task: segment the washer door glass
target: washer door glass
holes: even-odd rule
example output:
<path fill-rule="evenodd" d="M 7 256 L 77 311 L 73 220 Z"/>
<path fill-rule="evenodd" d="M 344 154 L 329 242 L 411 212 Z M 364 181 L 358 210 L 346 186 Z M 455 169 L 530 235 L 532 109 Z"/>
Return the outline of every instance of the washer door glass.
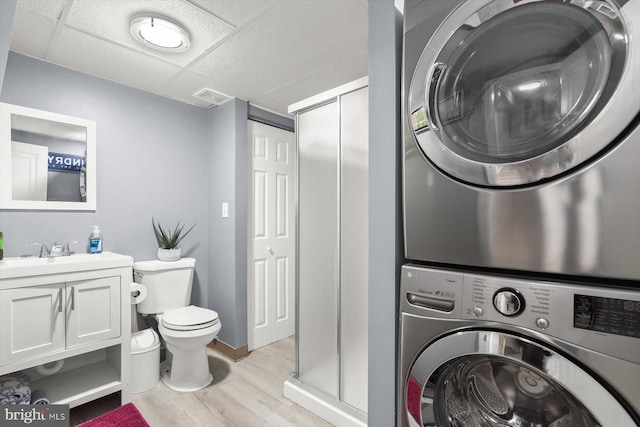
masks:
<path fill-rule="evenodd" d="M 478 10 L 478 3 L 468 2 L 455 11 L 435 33 L 420 61 L 429 63 L 417 67 L 416 75 L 412 84 L 424 87 L 423 91 L 412 90 L 410 104 L 415 135 L 428 130 L 438 141 L 416 137 L 424 154 L 445 173 L 469 183 L 487 186 L 507 186 L 529 184 L 562 173 L 604 149 L 613 139 L 596 141 L 590 149 L 584 146 L 592 143 L 583 141 L 576 148 L 574 139 L 608 106 L 622 78 L 627 50 L 626 34 L 621 11 L 608 1 L 522 2 L 489 1 Z"/>
<path fill-rule="evenodd" d="M 599 427 L 631 427 L 637 425 L 619 401 L 590 374 L 551 348 L 511 334 L 492 331 L 463 331 L 443 338 L 428 346 L 419 356 L 411 368 L 405 387 L 405 412 L 410 426 L 464 427 L 468 426 L 485 427 L 557 427 L 564 426 Z"/>
<path fill-rule="evenodd" d="M 524 365 L 505 359 L 483 356 L 461 358 L 446 365 L 441 372 L 433 376 L 436 383 L 428 393 L 433 393 L 433 408 L 435 425 L 492 427 L 497 426 L 570 426 L 593 427 L 600 425 L 589 410 L 556 381 L 536 368 Z"/>

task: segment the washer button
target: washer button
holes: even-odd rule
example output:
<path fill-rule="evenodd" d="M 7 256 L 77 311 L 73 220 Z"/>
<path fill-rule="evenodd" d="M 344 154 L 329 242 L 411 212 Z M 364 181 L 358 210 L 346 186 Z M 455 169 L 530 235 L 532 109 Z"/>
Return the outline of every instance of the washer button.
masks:
<path fill-rule="evenodd" d="M 472 311 L 474 316 L 479 317 L 481 317 L 482 316 L 484 311 L 483 310 L 481 307 L 477 306 L 475 306 Z"/>
<path fill-rule="evenodd" d="M 535 322 L 537 327 L 541 329 L 545 329 L 549 327 L 549 322 L 546 318 L 540 317 L 541 318 L 537 318 Z"/>

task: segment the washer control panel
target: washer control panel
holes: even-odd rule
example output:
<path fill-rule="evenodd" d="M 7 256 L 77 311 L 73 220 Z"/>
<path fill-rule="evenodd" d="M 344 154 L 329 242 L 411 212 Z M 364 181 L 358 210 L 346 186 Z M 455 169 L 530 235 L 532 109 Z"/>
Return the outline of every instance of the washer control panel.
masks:
<path fill-rule="evenodd" d="M 467 319 L 478 319 L 500 322 L 524 327 L 574 341 L 577 337 L 590 335 L 597 340 L 601 336 L 614 336 L 640 338 L 640 291 L 625 291 L 603 288 L 537 281 L 470 274 L 463 274 L 463 287 L 462 318 Z"/>
<path fill-rule="evenodd" d="M 461 318 L 463 274 L 458 272 L 434 270 L 415 266 L 402 266 L 401 286 L 403 290 L 401 297 L 401 310 L 406 313 L 425 316 L 457 319 Z"/>
<path fill-rule="evenodd" d="M 551 286 L 536 282 L 528 282 L 520 280 L 469 274 L 465 274 L 463 287 L 464 291 L 463 300 L 463 318 L 469 318 L 498 321 L 539 330 L 546 330 L 555 322 L 551 319 L 556 315 L 552 310 L 552 300 L 555 296 L 555 290 Z"/>
<path fill-rule="evenodd" d="M 615 289 L 606 287 L 487 275 L 409 265 L 402 266 L 400 305 L 401 312 L 427 318 L 433 318 L 469 321 L 468 326 L 488 326 L 498 328 L 502 325 L 510 325 L 561 339 L 587 348 L 635 362 L 640 364 L 640 351 L 632 351 L 640 346 L 640 289 Z"/>

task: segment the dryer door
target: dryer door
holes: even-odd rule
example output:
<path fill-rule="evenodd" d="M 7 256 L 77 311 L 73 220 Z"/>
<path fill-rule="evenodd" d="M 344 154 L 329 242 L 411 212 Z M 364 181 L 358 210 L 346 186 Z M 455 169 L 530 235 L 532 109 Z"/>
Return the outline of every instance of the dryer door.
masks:
<path fill-rule="evenodd" d="M 493 331 L 472 330 L 446 336 L 427 346 L 412 365 L 405 387 L 404 406 L 410 426 L 454 426 L 458 427 L 469 426 L 485 427 L 530 426 L 632 427 L 637 425 L 618 399 L 585 370 L 552 349 L 515 335 Z"/>
<path fill-rule="evenodd" d="M 619 8 L 614 0 L 591 1 L 571 0 L 556 2 L 533 0 L 484 0 L 466 2 L 448 16 L 431 38 L 422 54 L 411 82 L 407 106 L 415 140 L 426 158 L 447 175 L 470 184 L 494 187 L 527 185 L 557 176 L 593 158 L 615 140 L 640 110 L 640 85 L 638 79 L 638 47 L 633 44 L 640 39 L 640 27 L 629 25 L 630 17 L 640 13 L 640 2 L 628 2 Z"/>

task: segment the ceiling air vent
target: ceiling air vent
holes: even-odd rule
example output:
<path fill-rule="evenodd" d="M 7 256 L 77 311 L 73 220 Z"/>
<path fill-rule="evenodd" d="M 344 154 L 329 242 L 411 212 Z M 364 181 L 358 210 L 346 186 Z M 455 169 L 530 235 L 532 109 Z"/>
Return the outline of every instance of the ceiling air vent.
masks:
<path fill-rule="evenodd" d="M 193 94 L 194 97 L 207 102 L 213 105 L 220 105 L 232 98 L 220 92 L 218 92 L 208 88 L 203 88 L 203 89 Z"/>

